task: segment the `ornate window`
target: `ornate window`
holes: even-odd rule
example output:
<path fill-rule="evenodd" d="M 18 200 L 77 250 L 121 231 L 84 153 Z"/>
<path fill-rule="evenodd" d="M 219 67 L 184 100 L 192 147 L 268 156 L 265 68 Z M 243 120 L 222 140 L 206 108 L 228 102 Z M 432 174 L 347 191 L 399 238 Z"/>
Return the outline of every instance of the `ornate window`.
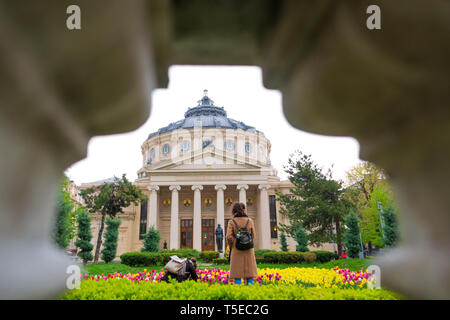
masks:
<path fill-rule="evenodd" d="M 226 151 L 234 151 L 235 147 L 234 142 L 231 140 L 226 140 L 225 143 L 225 147 Z"/>
<path fill-rule="evenodd" d="M 275 195 L 270 195 L 269 198 L 270 219 L 271 237 L 271 238 L 275 239 L 278 238 L 277 233 L 277 221 L 276 208 L 276 204 Z"/>
<path fill-rule="evenodd" d="M 152 161 L 155 157 L 155 150 L 153 147 L 150 152 L 150 158 Z"/>
<path fill-rule="evenodd" d="M 245 146 L 245 150 L 248 154 L 249 153 L 252 151 L 252 145 L 250 143 L 246 143 Z"/>
<path fill-rule="evenodd" d="M 140 216 L 140 221 L 139 234 L 139 238 L 140 240 L 143 239 L 144 234 L 147 232 L 147 205 L 148 201 L 146 200 L 142 202 L 141 201 Z"/>
<path fill-rule="evenodd" d="M 189 151 L 190 149 L 190 142 L 186 140 L 184 140 L 180 145 L 180 150 L 184 152 Z"/>
<path fill-rule="evenodd" d="M 171 204 L 171 200 L 170 199 L 167 199 L 163 200 L 163 205 L 165 206 L 169 206 Z"/>
<path fill-rule="evenodd" d="M 249 206 L 253 205 L 254 200 L 251 198 L 247 198 L 246 200 L 247 206 Z"/>
<path fill-rule="evenodd" d="M 162 148 L 162 152 L 165 156 L 166 155 L 170 152 L 170 145 L 168 144 L 164 144 Z"/>

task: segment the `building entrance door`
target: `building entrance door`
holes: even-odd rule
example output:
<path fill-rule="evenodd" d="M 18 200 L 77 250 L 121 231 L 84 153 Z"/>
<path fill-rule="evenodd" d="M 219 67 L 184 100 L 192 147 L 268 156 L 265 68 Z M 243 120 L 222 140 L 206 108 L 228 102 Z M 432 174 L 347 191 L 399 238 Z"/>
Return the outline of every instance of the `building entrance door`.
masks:
<path fill-rule="evenodd" d="M 202 251 L 215 251 L 215 220 L 213 219 L 202 219 Z"/>
<path fill-rule="evenodd" d="M 182 219 L 180 225 L 180 230 L 181 234 L 180 241 L 180 248 L 193 248 L 193 220 L 191 219 Z"/>

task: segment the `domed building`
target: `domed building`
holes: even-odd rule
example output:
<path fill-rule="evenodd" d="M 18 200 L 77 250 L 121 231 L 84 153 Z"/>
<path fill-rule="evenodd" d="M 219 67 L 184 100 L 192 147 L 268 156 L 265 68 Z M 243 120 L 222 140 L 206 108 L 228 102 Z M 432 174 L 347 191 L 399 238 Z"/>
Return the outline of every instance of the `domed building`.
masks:
<path fill-rule="evenodd" d="M 201 251 L 217 250 L 215 238 L 215 229 L 220 224 L 225 234 L 228 221 L 232 218 L 231 209 L 234 202 L 247 203 L 247 213 L 255 222 L 257 237 L 255 241 L 255 249 L 280 249 L 277 228 L 278 223 L 287 223 L 280 215 L 278 204 L 275 200 L 275 188 L 287 194 L 292 186 L 289 181 L 281 181 L 270 161 L 271 144 L 268 138 L 259 130 L 242 122 L 229 118 L 225 109 L 214 104 L 206 90 L 197 105 L 188 109 L 181 120 L 172 123 L 150 134 L 141 147 L 143 161 L 135 182 L 148 196 L 148 200 L 137 207 L 126 208 L 119 231 L 118 256 L 124 252 L 139 250 L 142 246 L 142 237 L 152 225 L 161 231 L 161 249 L 166 245 L 168 249 L 191 248 Z M 93 232 L 98 227 L 93 222 Z M 83 189 L 92 184 L 84 184 Z"/>

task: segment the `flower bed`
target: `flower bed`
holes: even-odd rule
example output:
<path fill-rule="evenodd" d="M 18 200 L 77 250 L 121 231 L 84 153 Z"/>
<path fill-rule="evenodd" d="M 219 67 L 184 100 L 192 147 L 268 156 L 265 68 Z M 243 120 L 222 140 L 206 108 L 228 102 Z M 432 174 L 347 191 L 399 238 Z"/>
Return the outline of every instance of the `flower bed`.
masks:
<path fill-rule="evenodd" d="M 365 286 L 370 275 L 362 269 L 358 271 L 351 271 L 348 269 L 340 269 L 336 266 L 334 269 L 300 268 L 294 267 L 290 268 L 279 269 L 271 268 L 258 269 L 258 277 L 254 277 L 254 281 L 260 285 L 276 283 L 285 284 L 294 284 L 301 285 L 305 287 L 310 287 L 339 288 L 337 287 L 362 288 Z M 119 280 L 125 279 L 137 283 L 142 281 L 149 282 L 159 282 L 164 274 L 164 268 L 158 271 L 154 269 L 150 271 L 144 268 L 143 272 L 133 273 L 121 273 L 94 275 L 82 274 L 82 280 L 105 281 L 114 279 Z M 196 270 L 199 277 L 199 281 L 211 284 L 234 284 L 234 279 L 230 279 L 229 275 L 229 271 L 218 268 Z"/>
<path fill-rule="evenodd" d="M 189 281 L 178 283 L 173 280 L 170 284 L 160 280 L 164 273 L 164 269 L 145 270 L 135 273 L 119 273 L 95 275 L 82 274 L 81 290 L 69 290 L 60 299 L 190 299 L 205 300 L 234 299 L 248 300 L 320 299 L 401 299 L 401 295 L 382 289 L 372 290 L 365 288 L 369 275 L 364 269 L 353 271 L 336 267 L 332 269 L 306 268 L 291 267 L 282 269 L 272 268 L 258 269 L 258 277 L 254 278 L 254 286 L 234 285 L 234 279 L 229 279 L 229 271 L 218 268 L 197 270 L 199 277 L 199 282 Z"/>

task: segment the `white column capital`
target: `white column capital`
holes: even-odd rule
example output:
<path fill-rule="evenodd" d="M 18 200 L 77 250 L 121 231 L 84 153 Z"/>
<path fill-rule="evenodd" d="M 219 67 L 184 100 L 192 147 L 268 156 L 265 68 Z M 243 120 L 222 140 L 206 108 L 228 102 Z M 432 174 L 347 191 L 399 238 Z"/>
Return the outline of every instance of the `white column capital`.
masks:
<path fill-rule="evenodd" d="M 226 185 L 222 184 L 218 184 L 220 185 L 215 185 L 215 189 L 216 191 L 221 190 L 226 190 Z"/>
<path fill-rule="evenodd" d="M 246 184 L 238 184 L 237 186 L 237 190 L 239 190 L 243 189 L 248 190 L 249 186 Z"/>
<path fill-rule="evenodd" d="M 181 190 L 181 186 L 179 185 L 171 185 L 170 187 L 169 185 L 169 190 L 172 191 L 179 191 Z"/>
<path fill-rule="evenodd" d="M 203 190 L 203 186 L 201 185 L 193 185 L 191 188 L 193 191 L 200 190 L 200 191 Z"/>
<path fill-rule="evenodd" d="M 150 191 L 158 191 L 160 189 L 158 185 L 150 185 L 146 188 Z"/>
<path fill-rule="evenodd" d="M 266 192 L 269 188 L 270 190 L 270 185 L 268 184 L 260 184 L 259 186 L 258 184 L 258 189 L 262 190 L 266 190 Z"/>

